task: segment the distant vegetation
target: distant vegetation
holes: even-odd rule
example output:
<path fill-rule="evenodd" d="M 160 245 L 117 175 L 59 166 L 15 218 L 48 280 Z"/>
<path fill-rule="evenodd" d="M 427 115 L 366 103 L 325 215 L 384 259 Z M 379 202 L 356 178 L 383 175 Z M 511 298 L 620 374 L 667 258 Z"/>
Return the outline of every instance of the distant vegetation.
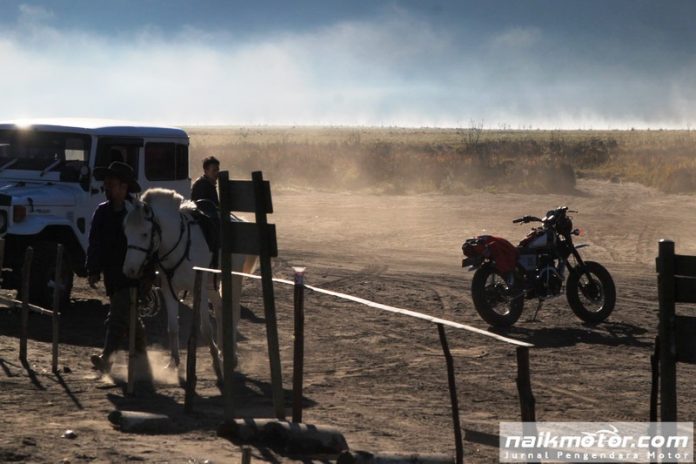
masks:
<path fill-rule="evenodd" d="M 530 131 L 463 129 L 337 128 L 256 128 L 232 127 L 218 128 L 190 127 L 192 173 L 198 172 L 200 159 L 212 153 L 223 161 L 222 169 L 230 169 L 232 178 L 247 178 L 252 170 L 263 170 L 265 177 L 271 179 L 276 187 L 342 190 L 365 190 L 380 193 L 466 193 L 474 191 L 555 192 L 573 192 L 578 177 L 637 182 L 669 192 L 696 192 L 696 131 Z"/>

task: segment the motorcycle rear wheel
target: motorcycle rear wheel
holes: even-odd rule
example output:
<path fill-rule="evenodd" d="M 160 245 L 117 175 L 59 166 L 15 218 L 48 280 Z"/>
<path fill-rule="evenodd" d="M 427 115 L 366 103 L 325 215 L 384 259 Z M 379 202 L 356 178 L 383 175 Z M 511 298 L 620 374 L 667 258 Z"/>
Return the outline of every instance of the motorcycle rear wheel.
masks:
<path fill-rule="evenodd" d="M 521 292 L 516 297 L 512 296 L 513 291 L 508 285 L 503 275 L 490 265 L 479 268 L 475 273 L 472 282 L 472 296 L 475 308 L 484 321 L 495 327 L 510 327 L 520 318 L 524 305 L 524 298 Z"/>
<path fill-rule="evenodd" d="M 605 320 L 614 309 L 616 297 L 615 285 L 610 274 L 601 264 L 591 261 L 585 261 L 585 266 L 570 274 L 567 281 L 566 294 L 570 307 L 578 318 L 590 324 L 596 324 Z"/>

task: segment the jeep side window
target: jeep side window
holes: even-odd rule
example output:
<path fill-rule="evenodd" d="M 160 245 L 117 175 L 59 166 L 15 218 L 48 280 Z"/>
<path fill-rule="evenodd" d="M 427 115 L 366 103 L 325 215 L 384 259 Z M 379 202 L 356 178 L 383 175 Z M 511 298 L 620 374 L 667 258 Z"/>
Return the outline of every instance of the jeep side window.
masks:
<path fill-rule="evenodd" d="M 145 151 L 145 175 L 148 180 L 155 181 L 161 181 L 180 180 L 188 178 L 188 148 L 186 145 L 171 143 L 152 142 L 146 144 Z"/>
<path fill-rule="evenodd" d="M 97 148 L 97 152 L 94 167 L 107 167 L 111 162 L 118 161 L 127 163 L 132 167 L 136 176 L 138 175 L 138 155 L 140 144 L 120 143 L 116 141 L 106 140 L 108 141 L 100 141 Z"/>

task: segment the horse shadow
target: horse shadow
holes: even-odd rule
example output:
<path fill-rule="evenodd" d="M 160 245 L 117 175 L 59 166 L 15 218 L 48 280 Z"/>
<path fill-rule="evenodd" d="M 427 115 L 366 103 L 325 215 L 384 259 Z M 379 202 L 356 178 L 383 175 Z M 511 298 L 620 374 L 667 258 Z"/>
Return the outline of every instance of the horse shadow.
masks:
<path fill-rule="evenodd" d="M 171 420 L 169 426 L 163 427 L 153 434 L 171 435 L 196 431 L 217 431 L 223 421 L 224 401 L 222 395 L 200 396 L 197 392 L 193 399 L 193 412 L 188 414 L 184 410 L 184 406 L 167 392 L 168 388 L 159 389 L 156 385 L 152 388 L 136 384 L 134 395 L 126 395 L 126 381 L 117 381 L 115 387 L 122 389 L 122 394 L 107 393 L 107 398 L 117 410 L 123 410 L 167 415 Z M 242 373 L 235 372 L 232 378 L 233 383 L 235 416 L 241 418 L 275 418 L 272 396 L 272 387 L 270 383 L 249 377 Z M 287 411 L 292 405 L 292 391 L 283 389 L 283 400 Z M 303 407 L 308 408 L 316 405 L 315 401 L 307 397 L 303 397 Z"/>
<path fill-rule="evenodd" d="M 574 346 L 581 343 L 587 344 L 611 346 L 626 346 L 640 348 L 653 348 L 653 341 L 644 337 L 648 330 L 635 325 L 623 322 L 606 322 L 596 326 L 584 324 L 582 328 L 578 327 L 563 327 L 559 328 L 545 327 L 539 329 L 515 326 L 508 328 L 488 328 L 492 332 L 506 336 L 510 336 L 532 344 L 538 348 L 557 348 Z"/>

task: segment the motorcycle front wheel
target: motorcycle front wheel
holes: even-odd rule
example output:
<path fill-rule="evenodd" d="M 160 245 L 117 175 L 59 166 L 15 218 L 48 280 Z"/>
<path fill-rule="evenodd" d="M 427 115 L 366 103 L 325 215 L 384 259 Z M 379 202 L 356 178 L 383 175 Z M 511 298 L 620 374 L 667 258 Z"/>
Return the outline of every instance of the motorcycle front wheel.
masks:
<path fill-rule="evenodd" d="M 524 299 L 521 292 L 514 297 L 515 292 L 511 289 L 502 275 L 491 266 L 485 266 L 478 269 L 473 276 L 472 285 L 472 296 L 475 308 L 484 321 L 494 327 L 508 327 L 513 325 L 520 317 L 523 309 Z"/>
<path fill-rule="evenodd" d="M 609 272 L 601 264 L 591 261 L 586 261 L 583 266 L 570 274 L 567 281 L 566 294 L 569 305 L 577 317 L 590 324 L 596 324 L 605 320 L 614 309 L 616 297 L 615 285 Z"/>

